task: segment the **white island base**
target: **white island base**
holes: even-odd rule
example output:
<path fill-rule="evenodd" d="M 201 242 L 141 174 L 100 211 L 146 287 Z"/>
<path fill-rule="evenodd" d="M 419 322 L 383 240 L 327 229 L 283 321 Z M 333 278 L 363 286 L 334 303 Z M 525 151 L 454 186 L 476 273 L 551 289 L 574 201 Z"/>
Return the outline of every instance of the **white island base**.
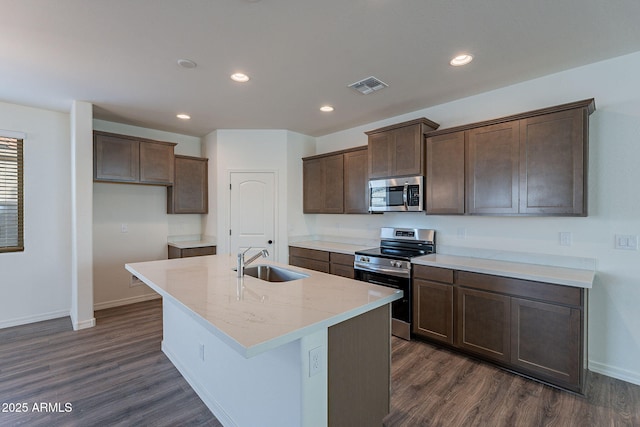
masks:
<path fill-rule="evenodd" d="M 236 278 L 229 256 L 211 256 L 129 264 L 125 268 L 163 296 L 163 351 L 212 412 L 224 426 L 253 427 L 379 426 L 389 411 L 391 344 L 391 303 L 403 295 L 400 291 L 291 266 L 286 268 L 306 273 L 309 277 L 285 283 L 267 283 L 252 277 Z"/>
<path fill-rule="evenodd" d="M 175 303 L 164 298 L 163 305 L 163 351 L 221 423 L 226 426 L 332 426 L 381 425 L 382 419 L 389 411 L 390 343 L 389 304 L 326 329 L 321 330 L 247 359 L 203 327 Z M 374 333 L 369 328 L 383 328 Z"/>

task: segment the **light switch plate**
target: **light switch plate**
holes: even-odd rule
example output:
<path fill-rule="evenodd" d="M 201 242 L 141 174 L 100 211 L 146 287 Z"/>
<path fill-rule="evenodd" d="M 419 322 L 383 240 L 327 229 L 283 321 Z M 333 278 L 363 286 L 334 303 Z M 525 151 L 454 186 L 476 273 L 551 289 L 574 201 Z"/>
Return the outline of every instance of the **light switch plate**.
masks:
<path fill-rule="evenodd" d="M 614 248 L 622 250 L 638 250 L 638 235 L 626 235 L 616 234 L 614 242 Z"/>

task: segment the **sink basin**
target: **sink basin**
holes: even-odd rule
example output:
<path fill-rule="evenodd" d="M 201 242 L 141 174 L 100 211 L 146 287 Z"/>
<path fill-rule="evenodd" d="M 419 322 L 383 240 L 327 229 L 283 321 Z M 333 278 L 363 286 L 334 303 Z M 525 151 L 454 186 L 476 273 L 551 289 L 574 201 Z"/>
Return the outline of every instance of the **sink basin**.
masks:
<path fill-rule="evenodd" d="M 247 267 L 244 270 L 245 275 L 251 276 L 269 282 L 285 282 L 310 277 L 306 274 L 297 272 L 283 268 L 270 265 L 258 265 Z"/>

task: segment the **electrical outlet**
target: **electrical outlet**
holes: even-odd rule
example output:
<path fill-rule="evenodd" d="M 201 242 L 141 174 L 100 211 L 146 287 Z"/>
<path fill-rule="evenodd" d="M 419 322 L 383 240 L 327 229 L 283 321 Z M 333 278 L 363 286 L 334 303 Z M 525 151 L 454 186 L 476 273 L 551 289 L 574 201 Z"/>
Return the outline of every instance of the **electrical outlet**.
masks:
<path fill-rule="evenodd" d="M 122 223 L 121 226 L 121 233 L 128 233 L 128 224 L 124 223 Z"/>
<path fill-rule="evenodd" d="M 559 242 L 561 246 L 571 246 L 572 244 L 572 233 L 570 232 L 560 232 L 559 235 Z"/>
<path fill-rule="evenodd" d="M 309 377 L 319 374 L 322 370 L 323 364 L 322 347 L 318 347 L 309 351 Z"/>
<path fill-rule="evenodd" d="M 466 239 L 466 228 L 464 227 L 458 227 L 457 230 L 457 238 L 460 239 Z"/>

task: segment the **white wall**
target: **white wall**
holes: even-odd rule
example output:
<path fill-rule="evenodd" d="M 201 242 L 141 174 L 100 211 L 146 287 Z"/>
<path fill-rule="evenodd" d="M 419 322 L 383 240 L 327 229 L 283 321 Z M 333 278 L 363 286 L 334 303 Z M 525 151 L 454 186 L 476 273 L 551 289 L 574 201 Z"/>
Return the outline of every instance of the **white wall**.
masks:
<path fill-rule="evenodd" d="M 21 106 L 0 102 L 0 129 L 26 133 L 24 144 L 24 235 L 25 251 L 15 253 L 0 253 L 0 328 L 69 315 L 71 299 L 71 227 L 70 118 L 69 114 Z"/>
<path fill-rule="evenodd" d="M 127 184 L 93 183 L 93 239 L 94 306 L 98 309 L 140 301 L 156 297 L 155 293 L 145 285 L 130 287 L 130 275 L 124 268 L 124 263 L 147 261 L 167 258 L 167 237 L 177 235 L 200 235 L 202 230 L 201 215 L 167 215 L 166 210 L 166 188 L 162 186 L 154 186 Z M 99 120 L 93 120 L 94 129 L 103 131 L 177 143 L 175 154 L 201 156 L 202 151 L 200 138 Z M 121 233 L 123 223 L 127 226 L 128 232 Z"/>
<path fill-rule="evenodd" d="M 417 213 L 404 213 L 377 215 L 317 215 L 315 232 L 319 234 L 375 238 L 380 226 L 411 226 L 437 229 L 437 244 L 477 249 L 480 257 L 484 248 L 596 259 L 597 278 L 590 293 L 589 316 L 589 366 L 591 370 L 640 384 L 640 318 L 640 252 L 614 250 L 614 234 L 640 235 L 640 199 L 636 186 L 640 179 L 640 139 L 640 52 L 630 55 L 590 65 L 393 118 L 318 138 L 317 142 L 318 152 L 326 152 L 367 143 L 365 132 L 388 124 L 424 116 L 441 124 L 441 129 L 593 97 L 596 101 L 596 111 L 590 118 L 589 216 L 585 218 L 545 218 L 428 216 Z M 562 231 L 570 231 L 573 237 L 573 246 L 560 246 L 558 235 Z M 458 231 L 466 231 L 466 238 L 458 238 Z"/>

